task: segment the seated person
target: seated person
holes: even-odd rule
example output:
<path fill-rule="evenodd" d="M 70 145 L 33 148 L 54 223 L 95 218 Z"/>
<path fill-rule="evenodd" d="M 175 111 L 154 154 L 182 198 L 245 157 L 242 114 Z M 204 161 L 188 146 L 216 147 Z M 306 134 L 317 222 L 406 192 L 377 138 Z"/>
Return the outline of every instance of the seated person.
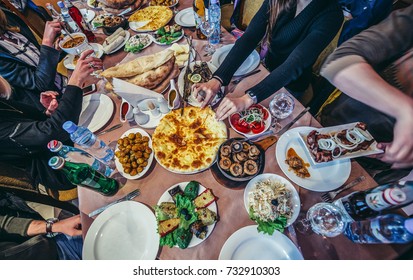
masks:
<path fill-rule="evenodd" d="M 269 47 L 265 60 L 266 66 L 271 72 L 265 79 L 246 91 L 242 97 L 225 97 L 216 111 L 216 117 L 220 120 L 224 119 L 234 112 L 245 110 L 253 104 L 262 101 L 284 86 L 298 98 L 309 87 L 312 66 L 321 52 L 330 42 L 339 30 L 343 20 L 342 12 L 336 0 L 293 0 L 287 1 L 265 0 L 263 4 L 253 19 L 242 37 L 238 39 L 218 70 L 214 73 L 213 78 L 206 83 L 194 84 L 194 90 L 195 94 L 204 107 L 212 101 L 223 85 L 228 85 L 233 75 L 239 67 L 262 40 L 267 40 Z M 205 95 L 199 95 L 199 91 L 205 91 Z M 237 89 L 233 92 L 237 94 Z"/>
<path fill-rule="evenodd" d="M 79 214 L 74 216 L 54 222 L 48 226 L 50 233 L 62 233 L 50 238 L 45 237 L 47 225 L 45 220 L 36 212 L 29 208 L 25 202 L 18 197 L 6 192 L 0 192 L 0 259 L 6 259 L 10 260 L 23 259 L 81 259 L 82 247 L 83 242 L 81 235 L 82 234 Z"/>
<path fill-rule="evenodd" d="M 82 88 L 85 80 L 94 70 L 102 68 L 102 61 L 94 57 L 86 57 L 94 51 L 89 50 L 82 53 L 71 77 L 64 95 L 60 100 L 58 106 L 53 96 L 46 96 L 42 102 L 46 107 L 46 114 L 41 113 L 32 106 L 15 101 L 9 97 L 14 95 L 9 84 L 4 79 L 0 79 L 0 161 L 25 169 L 32 177 L 36 186 L 39 182 L 49 189 L 60 189 L 65 190 L 74 188 L 67 179 L 61 172 L 51 169 L 48 165 L 48 160 L 52 155 L 47 148 L 47 144 L 50 140 L 57 139 L 69 145 L 69 135 L 62 127 L 63 123 L 69 120 L 77 124 L 78 122 L 82 106 Z"/>
<path fill-rule="evenodd" d="M 56 38 L 60 35 L 61 29 L 61 23 L 53 21 L 47 21 L 41 47 L 38 43 L 33 34 L 25 23 L 15 14 L 5 9 L 0 8 L 0 75 L 7 80 L 14 89 L 15 93 L 12 98 L 15 100 L 19 100 L 27 104 L 33 104 L 37 106 L 38 110 L 43 110 L 42 106 L 39 102 L 39 93 L 49 90 L 57 91 L 58 93 L 62 93 L 66 85 L 66 78 L 57 72 L 57 65 L 59 62 L 61 52 L 57 48 Z"/>
<path fill-rule="evenodd" d="M 377 182 L 382 183 L 396 180 L 406 175 L 413 166 L 413 24 L 413 5 L 401 10 L 396 10 L 385 20 L 379 24 L 369 28 L 341 45 L 328 59 L 321 70 L 321 74 L 344 93 L 323 109 L 320 116 L 321 123 L 325 126 L 329 126 L 360 121 L 367 123 L 367 127 L 379 144 L 379 148 L 384 149 L 385 153 L 379 156 L 380 161 L 376 159 L 362 158 L 360 162 L 374 177 Z"/>

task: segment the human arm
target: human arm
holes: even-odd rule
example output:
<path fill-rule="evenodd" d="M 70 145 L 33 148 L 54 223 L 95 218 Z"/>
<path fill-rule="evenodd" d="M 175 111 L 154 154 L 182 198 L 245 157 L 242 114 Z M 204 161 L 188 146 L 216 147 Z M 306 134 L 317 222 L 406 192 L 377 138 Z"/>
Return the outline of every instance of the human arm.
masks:
<path fill-rule="evenodd" d="M 53 91 L 45 91 L 47 92 L 42 92 L 40 95 L 40 102 L 44 107 L 46 109 L 45 113 L 47 116 L 51 116 L 52 113 L 56 110 L 58 106 L 58 102 L 56 98 L 58 95 L 58 93 Z"/>
<path fill-rule="evenodd" d="M 76 123 L 78 122 L 82 104 L 82 91 L 81 89 L 86 79 L 95 69 L 90 67 L 89 64 L 92 63 L 97 67 L 101 68 L 102 63 L 99 59 L 92 57 L 85 57 L 93 51 L 85 51 L 81 56 L 78 61 L 77 65 L 68 83 L 68 86 L 64 95 L 63 96 L 57 109 L 51 116 L 51 117 L 43 121 L 22 120 L 24 121 L 14 123 L 13 125 L 8 127 L 10 132 L 7 137 L 15 144 L 24 148 L 31 153 L 41 151 L 43 151 L 49 140 L 54 139 L 64 141 L 68 139 L 68 134 L 62 129 L 62 125 L 65 121 L 70 120 Z"/>
<path fill-rule="evenodd" d="M 52 226 L 52 232 L 63 233 L 71 236 L 80 235 L 82 234 L 81 227 L 80 217 L 81 216 L 78 215 L 62 220 L 55 222 Z M 46 225 L 45 221 L 32 220 L 28 227 L 26 232 L 27 236 L 33 236 L 41 234 L 46 234 Z"/>
<path fill-rule="evenodd" d="M 394 128 L 394 139 L 392 143 L 388 144 L 383 143 L 379 144 L 386 151 L 380 160 L 393 164 L 394 168 L 413 166 L 413 99 L 383 79 L 377 72 L 396 59 L 413 46 L 413 5 L 409 8 L 394 12 L 390 17 L 381 23 L 363 32 L 346 42 L 331 55 L 323 66 L 321 74 L 342 91 L 351 97 L 394 118 L 396 122 Z"/>

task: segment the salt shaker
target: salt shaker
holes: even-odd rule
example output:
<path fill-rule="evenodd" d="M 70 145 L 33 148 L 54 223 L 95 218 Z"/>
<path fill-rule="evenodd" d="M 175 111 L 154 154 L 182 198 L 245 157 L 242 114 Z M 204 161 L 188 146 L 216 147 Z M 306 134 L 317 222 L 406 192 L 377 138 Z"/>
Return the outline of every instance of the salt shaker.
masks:
<path fill-rule="evenodd" d="M 163 114 L 165 114 L 169 112 L 171 110 L 168 107 L 168 105 L 166 99 L 163 97 L 161 96 L 157 98 L 157 100 L 160 112 Z"/>
<path fill-rule="evenodd" d="M 146 114 L 140 111 L 139 108 L 135 107 L 133 110 L 134 117 L 135 121 L 138 125 L 144 125 L 144 124 L 148 123 L 149 119 L 149 115 Z"/>

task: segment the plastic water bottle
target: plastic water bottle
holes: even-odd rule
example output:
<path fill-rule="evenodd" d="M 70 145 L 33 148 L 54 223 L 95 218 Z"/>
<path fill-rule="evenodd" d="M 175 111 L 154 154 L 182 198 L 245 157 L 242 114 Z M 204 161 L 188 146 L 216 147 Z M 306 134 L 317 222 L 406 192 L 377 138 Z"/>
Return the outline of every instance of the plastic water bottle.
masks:
<path fill-rule="evenodd" d="M 64 20 L 70 28 L 72 33 L 75 32 L 81 32 L 81 30 L 77 23 L 76 23 L 70 15 L 68 9 L 62 1 L 60 1 L 56 3 L 60 8 L 61 10 L 61 14 Z"/>
<path fill-rule="evenodd" d="M 75 185 L 79 185 L 93 190 L 98 192 L 104 195 L 109 196 L 116 194 L 119 189 L 119 183 L 115 179 L 106 177 L 93 169 L 88 164 L 82 163 L 74 163 L 66 161 L 61 157 L 55 156 L 50 159 L 48 163 L 50 167 L 56 170 L 63 172 L 70 182 Z"/>
<path fill-rule="evenodd" d="M 68 121 L 63 124 L 63 129 L 65 129 L 70 135 L 71 140 L 83 148 L 89 153 L 96 158 L 108 165 L 112 165 L 112 160 L 114 156 L 114 151 L 95 135 L 86 127 L 78 126 L 70 121 Z"/>
<path fill-rule="evenodd" d="M 54 20 L 59 20 L 59 22 L 62 18 L 63 19 L 60 14 L 59 14 L 51 3 L 46 3 L 46 8 L 50 11 L 51 15 Z"/>
<path fill-rule="evenodd" d="M 113 169 L 102 162 L 98 160 L 91 155 L 85 151 L 74 147 L 63 145 L 62 142 L 56 140 L 52 140 L 47 145 L 50 151 L 56 153 L 67 161 L 80 163 L 84 163 L 88 164 L 95 170 L 109 177 L 113 170 Z"/>
<path fill-rule="evenodd" d="M 215 29 L 210 38 L 210 43 L 214 45 L 219 44 L 220 40 L 221 30 L 221 13 L 220 4 L 219 0 L 210 0 L 208 11 L 208 19 L 210 22 L 215 24 Z"/>
<path fill-rule="evenodd" d="M 369 244 L 396 243 L 408 243 L 413 241 L 413 218 L 405 218 L 399 215 L 393 214 L 388 214 L 383 216 L 379 216 L 370 220 L 367 220 L 354 222 L 348 225 L 345 231 L 345 235 L 351 240 L 356 243 Z"/>

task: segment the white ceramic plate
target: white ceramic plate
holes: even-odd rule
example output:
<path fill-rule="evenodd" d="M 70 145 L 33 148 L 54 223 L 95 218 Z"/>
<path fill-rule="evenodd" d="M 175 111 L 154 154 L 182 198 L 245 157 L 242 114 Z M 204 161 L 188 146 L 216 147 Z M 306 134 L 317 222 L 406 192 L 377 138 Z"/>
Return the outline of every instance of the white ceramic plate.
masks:
<path fill-rule="evenodd" d="M 299 133 L 307 133 L 316 128 L 310 127 L 296 127 L 282 134 L 276 145 L 276 156 L 277 162 L 283 172 L 291 181 L 304 188 L 312 191 L 323 192 L 334 190 L 346 182 L 351 172 L 351 163 L 349 159 L 346 159 L 334 161 L 323 164 L 314 165 L 305 150 L 306 148 L 300 138 Z M 306 163 L 310 163 L 308 170 L 310 174 L 310 178 L 301 178 L 296 175 L 293 170 L 289 171 L 289 167 L 287 163 L 285 163 L 287 152 L 289 148 L 293 148 L 296 152 Z"/>
<path fill-rule="evenodd" d="M 74 70 L 76 65 L 73 62 L 75 57 L 76 56 L 72 54 L 68 54 L 64 59 L 63 62 L 64 66 L 69 70 Z M 89 43 L 93 48 L 96 56 L 97 58 L 101 58 L 104 53 L 102 45 L 97 43 Z"/>
<path fill-rule="evenodd" d="M 291 218 L 287 220 L 286 228 L 293 223 L 297 218 L 299 214 L 300 210 L 300 199 L 298 193 L 292 184 L 286 179 L 276 174 L 266 173 L 259 175 L 252 179 L 247 185 L 244 191 L 244 205 L 246 209 L 247 213 L 249 213 L 249 201 L 248 194 L 255 189 L 256 183 L 270 179 L 273 182 L 277 182 L 281 183 L 285 185 L 286 189 L 290 190 L 292 194 L 291 201 L 292 208 L 293 210 L 293 214 Z"/>
<path fill-rule="evenodd" d="M 249 133 L 244 133 L 236 129 L 230 120 L 232 115 L 237 114 L 237 113 L 232 114 L 228 117 L 228 121 L 233 130 L 240 134 L 245 136 L 248 137 L 256 136 L 260 135 L 269 129 L 271 125 L 272 117 L 269 111 L 266 107 L 262 106 L 264 110 L 266 110 L 268 113 L 268 117 L 264 122 L 265 127 L 263 131 L 259 133 L 247 132 Z"/>
<path fill-rule="evenodd" d="M 136 175 L 132 176 L 128 174 L 125 173 L 122 165 L 119 161 L 119 160 L 115 155 L 115 162 L 116 168 L 122 176 L 128 179 L 132 180 L 137 179 L 141 177 L 146 174 L 146 173 L 150 168 L 153 161 L 154 156 L 154 152 L 152 151 L 148 160 L 148 163 L 141 173 L 139 173 Z M 128 134 L 140 132 L 142 136 L 146 136 L 150 138 L 149 139 L 148 145 L 152 150 L 152 140 L 149 134 L 145 131 L 139 128 L 132 128 L 123 133 L 120 138 L 125 138 Z M 117 145 L 116 144 L 115 152 L 119 150 Z"/>
<path fill-rule="evenodd" d="M 172 186 L 165 191 L 160 198 L 157 204 L 158 205 L 159 205 L 163 202 L 173 202 L 173 200 L 171 196 L 168 191 L 179 185 L 183 192 L 188 182 L 182 182 Z M 212 232 L 214 228 L 216 223 L 213 224 L 209 226 L 208 227 L 208 231 L 206 237 L 202 239 L 197 238 L 194 234 L 193 236 L 190 243 L 189 242 L 188 248 L 194 247 L 198 245 L 204 241 L 209 237 Z M 216 213 L 218 217 L 218 215 L 216 202 L 214 200 L 214 202 L 210 204 L 207 208 L 212 211 Z M 199 190 L 198 195 L 204 191 L 206 190 L 206 188 L 200 184 L 199 186 Z M 178 247 L 177 245 L 174 247 Z"/>
<path fill-rule="evenodd" d="M 340 160 L 345 159 L 349 159 L 364 156 L 382 153 L 384 151 L 377 148 L 377 142 L 373 140 L 373 143 L 365 150 L 361 150 L 354 152 L 349 152 L 336 158 L 333 158 L 332 161 Z M 352 129 L 359 123 L 357 122 L 353 123 L 341 125 L 329 127 L 319 128 L 313 128 L 322 134 L 329 134 L 334 135 L 334 134 L 343 130 Z M 308 133 L 300 132 L 299 134 L 302 141 L 306 149 L 305 149 L 309 158 L 311 159 L 313 164 L 316 165 L 325 164 L 325 162 L 316 162 L 313 155 L 310 150 L 307 143 L 307 139 Z M 371 134 L 367 131 L 365 132 L 372 138 Z"/>
<path fill-rule="evenodd" d="M 79 120 L 79 126 L 85 126 L 93 132 L 97 131 L 104 127 L 110 120 L 115 111 L 115 107 L 113 102 L 109 96 L 103 94 L 93 93 L 95 94 L 90 94 L 83 97 L 82 108 Z"/>
<path fill-rule="evenodd" d="M 236 231 L 227 239 L 222 248 L 219 256 L 219 260 L 303 260 L 303 256 L 297 248 L 289 238 L 283 234 L 277 231 L 271 236 L 257 232 L 256 226 L 246 226 Z"/>
<path fill-rule="evenodd" d="M 255 49 L 247 58 L 234 74 L 234 76 L 238 76 L 247 74 L 251 72 L 260 65 L 260 57 L 257 51 Z M 234 45 L 235 44 L 229 44 L 217 49 L 213 55 L 211 60 L 215 67 L 218 68 L 222 63 Z"/>
<path fill-rule="evenodd" d="M 80 11 L 83 17 L 87 22 L 91 22 L 94 18 L 96 15 L 96 14 L 93 10 L 85 9 L 80 9 Z"/>
<path fill-rule="evenodd" d="M 184 31 L 182 29 L 181 31 L 181 36 L 172 41 L 172 42 L 168 44 L 166 43 L 162 43 L 158 42 L 154 35 L 152 35 L 153 41 L 155 44 L 164 46 L 168 45 L 172 45 L 172 44 L 177 42 L 181 40 L 182 39 L 184 35 Z"/>
<path fill-rule="evenodd" d="M 149 99 L 145 99 L 138 102 L 137 105 L 141 112 L 148 115 L 149 117 L 149 121 L 145 124 L 141 125 L 137 124 L 141 127 L 147 129 L 151 129 L 156 128 L 159 124 L 160 121 L 165 114 L 160 113 L 160 115 L 155 117 L 149 112 L 148 103 L 150 101 L 151 101 L 155 104 L 157 104 L 158 103 L 156 99 L 154 98 L 147 98 Z"/>
<path fill-rule="evenodd" d="M 116 48 L 112 51 L 106 54 L 111 54 L 116 52 L 122 48 L 123 48 L 123 47 L 129 39 L 131 35 L 130 34 L 126 29 L 126 35 L 124 39 L 123 43 L 122 43 Z M 106 41 L 104 41 L 103 46 L 106 44 Z"/>
<path fill-rule="evenodd" d="M 159 249 L 159 238 L 155 216 L 151 210 L 143 204 L 135 201 L 125 201 L 116 204 L 103 211 L 94 221 L 88 231 L 85 238 L 83 248 L 83 259 L 88 260 L 155 260 Z"/>
<path fill-rule="evenodd" d="M 181 71 L 179 76 L 178 77 L 178 89 L 181 96 L 183 96 L 184 88 L 184 77 L 186 69 L 186 65 Z M 197 101 L 195 97 L 191 94 L 188 99 L 188 103 L 193 106 L 197 107 L 201 107 L 201 103 Z M 218 69 L 211 63 L 207 63 L 210 70 L 213 73 Z M 216 98 L 211 102 L 211 106 L 215 105 L 219 100 L 219 99 L 216 95 Z M 195 62 L 191 62 L 190 65 L 191 69 L 193 69 Z M 224 87 L 222 87 L 221 89 L 223 93 L 224 91 Z M 196 61 L 196 63 L 200 64 L 201 63 L 200 61 Z M 192 55 L 191 58 L 193 57 Z"/>
<path fill-rule="evenodd" d="M 197 24 L 195 24 L 194 11 L 192 7 L 181 10 L 179 13 L 178 12 L 175 16 L 175 22 L 180 25 L 184 27 L 193 27 Z"/>
<path fill-rule="evenodd" d="M 144 46 L 139 52 L 140 52 L 146 48 L 151 45 L 154 40 L 154 39 L 151 35 L 145 34 L 136 34 L 132 36 L 130 36 L 129 41 L 133 38 L 136 37 L 141 38 L 145 38 L 146 36 L 149 40 L 147 44 L 145 45 Z M 125 44 L 126 46 L 126 43 Z"/>

